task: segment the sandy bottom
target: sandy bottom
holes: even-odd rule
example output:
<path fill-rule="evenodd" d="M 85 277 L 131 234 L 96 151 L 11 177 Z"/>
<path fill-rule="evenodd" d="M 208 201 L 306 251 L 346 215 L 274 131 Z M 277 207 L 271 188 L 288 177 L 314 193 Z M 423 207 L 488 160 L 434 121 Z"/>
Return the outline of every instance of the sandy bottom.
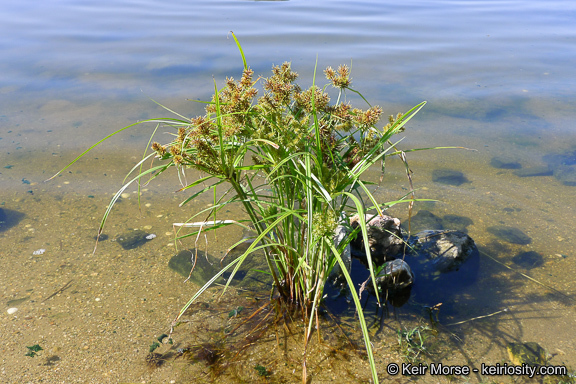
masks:
<path fill-rule="evenodd" d="M 265 306 L 268 294 L 232 289 L 218 301 L 217 290 L 209 291 L 190 308 L 172 335 L 173 344 L 164 343 L 150 356 L 150 346 L 170 330 L 170 323 L 198 288 L 167 267 L 169 261 L 176 253 L 172 223 L 184 221 L 190 213 L 210 203 L 205 199 L 183 210 L 176 207 L 182 196 L 174 196 L 174 185 L 143 192 L 141 212 L 133 191 L 118 203 L 103 232 L 110 237 L 93 252 L 98 223 L 115 187 L 90 180 L 82 173 L 64 176 L 51 184 L 41 184 L 42 175 L 28 177 L 29 182 L 5 193 L 2 207 L 10 219 L 0 233 L 0 301 L 5 305 L 1 316 L 0 381 L 4 383 L 119 383 L 302 382 L 302 325 L 299 321 L 274 322 L 274 306 Z M 381 320 L 382 310 L 367 306 L 377 367 L 381 381 L 407 382 L 407 376 L 388 374 L 389 364 L 436 362 L 480 369 L 482 364 L 509 364 L 506 343 L 536 341 L 550 353 L 550 364 L 576 367 L 574 301 L 528 279 L 481 254 L 476 281 L 456 292 L 443 292 L 441 285 L 433 297 L 418 293 L 402 308 L 387 307 L 387 315 Z M 483 252 L 512 267 L 512 257 L 521 251 L 536 250 L 545 256 L 541 268 L 521 271 L 571 297 L 576 289 L 572 278 L 574 270 L 573 235 L 567 224 L 575 217 L 546 184 L 537 189 L 518 179 L 517 189 L 523 191 L 513 198 L 493 185 L 482 187 L 482 171 L 472 166 L 467 172 L 473 184 L 455 188 L 435 184 L 421 178 L 421 197 L 441 198 L 431 209 L 438 215 L 453 213 L 453 206 L 475 219 L 469 231 Z M 314 333 L 308 349 L 306 370 L 313 383 L 346 382 L 368 383 L 370 375 L 356 321 L 350 313 L 339 320 L 339 327 L 329 319 L 322 320 L 321 344 Z M 534 239 L 529 247 L 501 243 L 485 230 L 495 223 L 519 226 Z M 422 382 L 522 382 L 526 377 L 488 376 L 473 372 L 467 376 L 412 376 Z M 157 236 L 136 249 L 124 250 L 113 238 L 137 227 Z M 241 237 L 241 231 L 235 230 L 207 238 L 209 254 L 219 258 L 225 249 Z M 400 343 L 398 331 L 420 330 L 424 343 L 413 337 L 413 344 Z M 441 303 L 437 324 L 431 324 L 425 308 Z M 383 197 L 402 194 L 400 190 L 379 190 Z M 194 239 L 185 239 L 178 248 L 194 248 Z M 42 348 L 35 357 L 25 356 L 35 344 Z M 560 194 L 574 190 L 562 187 Z M 502 207 L 516 208 L 511 214 Z M 547 240 L 552 236 L 556 241 L 551 245 Z M 240 327 L 224 339 L 224 334 Z M 206 240 L 199 239 L 203 250 Z M 565 223 L 556 221 L 564 215 Z M 524 225 L 531 220 L 537 225 Z"/>

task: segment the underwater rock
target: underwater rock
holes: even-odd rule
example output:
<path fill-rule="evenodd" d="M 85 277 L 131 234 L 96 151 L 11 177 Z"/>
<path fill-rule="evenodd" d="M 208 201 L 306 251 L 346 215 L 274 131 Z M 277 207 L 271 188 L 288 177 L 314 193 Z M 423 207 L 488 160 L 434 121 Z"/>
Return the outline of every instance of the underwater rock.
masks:
<path fill-rule="evenodd" d="M 201 250 L 196 251 L 194 248 L 181 251 L 176 255 L 171 258 L 167 266 L 187 279 L 190 276 L 190 280 L 198 285 L 203 285 L 213 277 L 218 271 L 218 269 L 208 261 L 207 255 Z M 194 270 L 191 275 L 190 274 L 196 254 L 197 258 L 196 265 L 194 266 Z"/>
<path fill-rule="evenodd" d="M 548 176 L 552 176 L 553 174 L 553 170 L 552 170 L 547 166 L 534 166 L 536 167 L 525 168 L 517 170 L 513 172 L 515 176 L 522 177 L 527 177 Z"/>
<path fill-rule="evenodd" d="M 367 224 L 368 239 L 372 260 L 378 267 L 385 262 L 393 259 L 400 255 L 403 249 L 403 241 L 400 227 L 401 223 L 399 219 L 385 215 L 381 216 L 369 214 L 366 214 L 364 219 Z M 365 252 L 364 241 L 360 232 L 351 243 L 352 247 L 352 255 L 362 261 L 363 264 L 367 265 L 367 257 Z M 359 215 L 354 215 L 350 220 L 351 228 L 356 229 L 360 224 L 360 219 Z"/>
<path fill-rule="evenodd" d="M 100 233 L 102 234 L 97 235 L 93 237 L 94 240 L 103 241 L 107 240 L 110 237 L 106 234 Z"/>
<path fill-rule="evenodd" d="M 507 346 L 507 351 L 511 362 L 515 365 L 521 365 L 526 364 L 532 366 L 539 366 L 546 365 L 547 359 L 547 354 L 544 348 L 542 348 L 537 342 L 529 342 L 525 343 L 509 343 Z"/>
<path fill-rule="evenodd" d="M 12 210 L 4 208 L 0 208 L 0 232 L 5 231 L 17 225 L 25 216 L 24 214 L 17 211 Z"/>
<path fill-rule="evenodd" d="M 462 172 L 454 170 L 446 169 L 439 169 L 432 172 L 432 180 L 435 182 L 455 186 L 459 186 L 465 183 L 471 183 L 465 176 Z"/>
<path fill-rule="evenodd" d="M 575 151 L 567 152 L 560 154 L 550 154 L 543 156 L 543 161 L 550 165 L 551 167 L 564 166 L 569 166 L 576 165 L 576 149 Z"/>
<path fill-rule="evenodd" d="M 141 230 L 133 230 L 120 235 L 116 237 L 115 241 L 119 243 L 123 248 L 123 249 L 128 250 L 136 248 L 140 246 L 150 240 L 147 237 L 149 234 Z"/>
<path fill-rule="evenodd" d="M 544 263 L 542 255 L 540 253 L 533 251 L 529 251 L 518 254 L 511 259 L 516 264 L 526 269 L 530 269 L 535 268 L 540 266 Z"/>
<path fill-rule="evenodd" d="M 572 186 L 576 186 L 576 150 L 570 151 L 560 154 L 550 154 L 543 156 L 543 160 L 547 163 L 554 176 L 565 185 Z"/>
<path fill-rule="evenodd" d="M 498 226 L 492 226 L 487 228 L 487 231 L 491 233 L 501 239 L 507 242 L 514 244 L 526 245 L 531 243 L 531 238 L 525 234 L 520 230 L 518 228 L 500 225 Z"/>
<path fill-rule="evenodd" d="M 427 210 L 419 210 L 417 214 L 412 217 L 410 223 L 411 232 L 413 233 L 425 230 L 444 230 L 443 220 L 431 212 Z"/>
<path fill-rule="evenodd" d="M 467 217 L 463 216 L 448 214 L 443 217 L 442 221 L 446 227 L 451 227 L 448 229 L 458 230 L 467 233 L 467 227 L 474 224 L 473 220 Z M 435 229 L 434 227 L 430 229 Z"/>
<path fill-rule="evenodd" d="M 440 272 L 446 272 L 458 270 L 462 264 L 474 253 L 478 252 L 476 245 L 472 238 L 463 232 L 457 231 L 428 230 L 417 233 L 414 237 L 410 239 L 410 243 L 418 255 L 423 255 L 430 260 L 435 269 Z"/>
<path fill-rule="evenodd" d="M 553 170 L 553 175 L 563 184 L 569 186 L 576 186 L 576 166 L 563 165 Z"/>
<path fill-rule="evenodd" d="M 400 259 L 396 259 L 387 262 L 382 269 L 376 276 L 376 281 L 379 291 L 383 291 L 389 289 L 403 289 L 413 284 L 415 277 L 408 263 Z M 373 292 L 373 285 L 368 281 L 367 286 L 370 292 Z"/>
<path fill-rule="evenodd" d="M 522 165 L 514 158 L 506 156 L 501 156 L 497 157 L 493 157 L 491 160 L 490 165 L 495 168 L 502 169 L 521 169 Z"/>

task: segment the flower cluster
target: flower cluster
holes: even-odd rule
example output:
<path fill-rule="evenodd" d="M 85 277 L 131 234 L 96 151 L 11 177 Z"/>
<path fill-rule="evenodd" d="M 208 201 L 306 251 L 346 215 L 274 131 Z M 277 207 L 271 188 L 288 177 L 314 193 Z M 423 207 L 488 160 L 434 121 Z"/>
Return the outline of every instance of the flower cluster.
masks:
<path fill-rule="evenodd" d="M 241 144 L 262 140 L 274 143 L 279 159 L 289 154 L 310 151 L 322 151 L 321 158 L 326 167 L 333 170 L 334 181 L 326 181 L 330 185 L 337 184 L 347 170 L 352 168 L 379 143 L 379 139 L 401 116 L 392 117 L 382 131 L 375 127 L 381 118 L 382 110 L 379 106 L 372 106 L 367 109 L 353 108 L 349 102 L 339 102 L 331 106 L 329 94 L 315 85 L 303 90 L 294 82 L 299 76 L 292 69 L 290 63 L 286 62 L 281 65 L 273 67 L 271 76 L 262 80 L 263 94 L 254 102 L 258 92 L 255 86 L 259 79 L 253 80 L 253 70 L 246 67 L 239 82 L 227 77 L 224 88 L 216 94 L 206 108 L 206 115 L 193 118 L 188 126 L 180 126 L 173 142 L 166 146 L 153 142 L 152 148 L 161 159 L 171 159 L 175 165 L 193 167 L 214 175 L 225 173 L 222 151 L 235 151 Z M 336 70 L 329 66 L 324 72 L 327 78 L 341 93 L 351 86 L 350 69 L 344 64 Z M 269 155 L 262 156 L 253 150 L 252 158 L 255 163 L 275 165 Z M 314 147 L 315 137 L 320 137 L 320 147 Z"/>

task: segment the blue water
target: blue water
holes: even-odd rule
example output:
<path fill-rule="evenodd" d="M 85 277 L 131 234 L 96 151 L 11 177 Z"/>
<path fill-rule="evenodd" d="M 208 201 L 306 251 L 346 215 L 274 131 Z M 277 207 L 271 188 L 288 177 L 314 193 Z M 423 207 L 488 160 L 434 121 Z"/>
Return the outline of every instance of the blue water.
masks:
<path fill-rule="evenodd" d="M 242 60 L 229 30 L 239 38 L 248 62 L 258 75 L 267 76 L 272 65 L 291 60 L 303 86 L 311 84 L 316 62 L 319 80 L 325 66 L 351 65 L 353 85 L 372 103 L 381 105 L 386 114 L 397 114 L 425 100 L 429 103 L 407 128 L 403 147 L 455 146 L 473 149 L 413 153 L 409 158 L 419 197 L 440 200 L 414 208 L 430 210 L 438 216 L 458 214 L 474 221 L 467 229 L 481 249 L 507 265 L 514 266 L 513 256 L 529 251 L 538 252 L 544 259 L 543 266 L 524 272 L 569 295 L 576 295 L 576 239 L 572 231 L 576 224 L 576 189 L 551 176 L 519 178 L 509 170 L 496 169 L 489 164 L 494 156 L 511 156 L 525 168 L 544 165 L 543 156 L 576 150 L 576 65 L 576 2 L 555 0 L 479 1 L 255 1 L 49 0 L 40 2 L 4 2 L 0 7 L 0 170 L 0 207 L 38 219 L 55 208 L 53 201 L 45 202 L 42 196 L 66 190 L 69 196 L 101 196 L 104 201 L 86 215 L 80 214 L 73 222 L 47 227 L 44 238 L 38 233 L 32 251 L 78 226 L 96 228 L 110 193 L 119 187 L 124 174 L 135 164 L 148 140 L 149 131 L 133 130 L 111 141 L 65 175 L 67 184 L 42 183 L 91 144 L 124 126 L 143 119 L 170 115 L 152 102 L 151 98 L 189 117 L 202 113 L 202 106 L 187 99 L 209 100 L 215 82 L 221 86 L 226 76 L 240 77 Z M 455 322 L 516 306 L 525 327 L 511 332 L 506 323 L 495 325 L 502 340 L 518 339 L 542 341 L 553 352 L 556 347 L 568 353 L 564 360 L 576 366 L 575 344 L 565 331 L 574 327 L 573 316 L 534 303 L 547 303 L 549 291 L 482 257 L 478 281 L 459 292 L 445 292 L 437 298 L 448 302 L 450 320 Z M 392 161 L 384 184 L 376 193 L 385 202 L 405 194 L 407 185 L 403 168 Z M 533 239 L 529 245 L 519 246 L 495 237 L 486 228 L 502 224 L 520 229 Z M 11 228 L 0 233 L 2 241 L 20 252 L 29 223 L 20 217 Z M 458 187 L 432 181 L 432 170 L 445 168 L 461 170 L 470 181 Z M 137 207 L 122 208 L 119 223 L 138 213 Z M 435 306 L 434 298 L 418 293 L 418 305 Z M 162 232 L 171 230 L 170 224 L 159 219 L 153 224 Z M 178 198 L 170 198 L 161 208 L 177 210 Z M 405 221 L 408 217 L 404 208 L 392 212 Z M 171 222 L 185 221 L 178 213 L 171 213 Z M 350 95 L 350 100 L 362 107 L 361 100 Z M 164 186 L 170 194 L 178 186 Z"/>

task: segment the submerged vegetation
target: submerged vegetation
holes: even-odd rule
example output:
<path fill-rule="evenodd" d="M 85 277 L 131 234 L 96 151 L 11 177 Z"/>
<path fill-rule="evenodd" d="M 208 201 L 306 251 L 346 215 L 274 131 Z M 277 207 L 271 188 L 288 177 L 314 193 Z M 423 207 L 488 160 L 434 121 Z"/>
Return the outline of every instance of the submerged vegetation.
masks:
<path fill-rule="evenodd" d="M 273 287 L 272 296 L 281 302 L 283 307 L 298 311 L 305 323 L 304 350 L 318 321 L 318 310 L 323 298 L 325 286 L 331 276 L 338 274 L 347 285 L 356 309 L 374 382 L 378 380 L 368 329 L 358 295 L 349 273 L 349 263 L 343 257 L 344 251 L 354 238 L 361 236 L 366 248 L 371 284 L 376 285 L 366 223 L 360 219 L 360 227 L 350 228 L 348 216 L 356 214 L 363 218 L 369 210 L 382 216 L 383 210 L 397 203 L 413 201 L 412 189 L 398 200 L 384 203 L 377 202 L 362 175 L 374 165 L 380 165 L 382 173 L 388 156 L 399 156 L 405 164 L 408 180 L 411 181 L 404 151 L 398 150 L 391 140 L 426 103 L 420 103 L 405 113 L 391 116 L 382 128 L 377 127 L 383 111 L 380 107 L 370 105 L 359 92 L 351 88 L 350 69 L 344 65 L 323 71 L 328 83 L 323 88 L 316 84 L 316 71 L 311 86 L 304 89 L 294 82 L 299 77 L 288 62 L 273 68 L 270 78 L 255 78 L 238 43 L 244 66 L 240 80 L 227 78 L 224 86 L 219 90 L 215 82 L 213 98 L 207 103 L 205 115 L 190 119 L 176 113 L 176 118 L 146 120 L 121 129 L 97 143 L 78 157 L 73 163 L 101 142 L 119 132 L 141 123 L 155 123 L 157 127 L 173 128 L 173 140 L 168 143 L 151 142 L 152 151 L 132 170 L 138 173 L 122 187 L 112 200 L 103 218 L 100 232 L 114 204 L 128 186 L 147 177 L 155 178 L 171 167 L 175 167 L 183 185 L 181 191 L 196 190 L 180 206 L 205 193 L 214 194 L 214 205 L 195 213 L 180 227 L 199 228 L 177 238 L 196 237 L 203 233 L 235 224 L 253 232 L 252 239 L 243 239 L 234 245 L 249 244 L 245 252 L 230 262 L 196 293 L 182 309 L 172 325 L 177 324 L 185 312 L 208 287 L 225 273 L 229 284 L 245 260 L 256 251 L 263 253 Z M 229 204 L 241 204 L 249 219 L 221 217 Z M 367 103 L 364 109 L 353 107 L 347 99 L 347 92 L 358 96 Z M 206 175 L 190 183 L 186 182 L 186 171 L 191 167 Z M 144 161 L 157 158 L 161 163 L 143 171 Z M 347 229 L 346 236 L 334 238 L 337 226 Z M 328 93 L 329 85 L 336 89 L 337 97 L 334 103 Z M 216 189 L 226 187 L 222 197 L 217 198 Z M 256 366 L 260 375 L 269 374 L 264 367 Z M 242 307 L 231 312 L 231 317 L 238 315 Z M 306 376 L 305 354 L 302 374 Z"/>

